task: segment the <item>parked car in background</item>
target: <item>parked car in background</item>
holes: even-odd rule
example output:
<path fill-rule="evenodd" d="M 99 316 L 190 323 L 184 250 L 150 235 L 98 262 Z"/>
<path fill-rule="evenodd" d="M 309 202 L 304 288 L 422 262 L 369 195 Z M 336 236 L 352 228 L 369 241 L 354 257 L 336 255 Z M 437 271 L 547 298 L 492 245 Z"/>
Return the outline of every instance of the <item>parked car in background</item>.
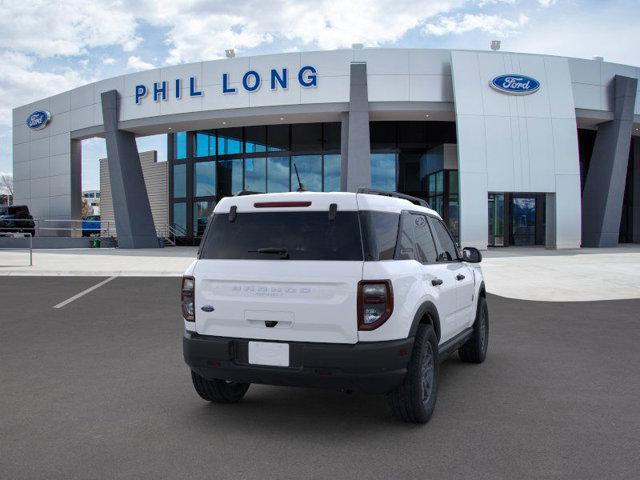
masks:
<path fill-rule="evenodd" d="M 30 214 L 28 206 L 14 206 L 6 207 L 6 211 L 0 213 L 0 232 L 5 233 L 28 233 L 35 237 L 35 223 L 31 214 Z"/>
<path fill-rule="evenodd" d="M 82 233 L 83 237 L 87 237 L 93 235 L 100 235 L 101 231 L 101 219 L 100 215 L 92 215 L 85 217 L 82 221 Z"/>

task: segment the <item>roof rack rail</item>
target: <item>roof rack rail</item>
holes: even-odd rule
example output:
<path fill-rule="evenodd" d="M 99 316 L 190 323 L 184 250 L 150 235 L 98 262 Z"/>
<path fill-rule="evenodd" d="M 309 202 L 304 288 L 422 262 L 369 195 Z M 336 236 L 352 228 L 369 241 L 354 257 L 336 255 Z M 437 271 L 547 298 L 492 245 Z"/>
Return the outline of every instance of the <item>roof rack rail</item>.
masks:
<path fill-rule="evenodd" d="M 262 194 L 265 192 L 260 192 L 248 190 L 242 190 L 232 196 L 236 197 L 239 196 L 254 195 L 258 194 Z"/>
<path fill-rule="evenodd" d="M 407 200 L 414 204 L 427 208 L 431 208 L 428 202 L 420 198 L 396 192 L 392 192 L 360 187 L 356 193 L 363 194 L 367 194 L 378 195 L 396 198 Z"/>

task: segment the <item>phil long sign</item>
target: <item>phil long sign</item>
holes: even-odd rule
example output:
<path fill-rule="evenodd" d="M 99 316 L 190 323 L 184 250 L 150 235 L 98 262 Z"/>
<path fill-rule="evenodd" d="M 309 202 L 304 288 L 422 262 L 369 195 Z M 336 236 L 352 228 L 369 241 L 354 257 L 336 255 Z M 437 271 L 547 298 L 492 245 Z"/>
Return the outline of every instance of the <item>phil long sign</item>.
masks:
<path fill-rule="evenodd" d="M 211 88 L 224 95 L 234 94 L 241 90 L 251 93 L 263 88 L 267 88 L 272 91 L 285 90 L 289 87 L 290 80 L 288 68 L 273 68 L 266 72 L 261 73 L 254 70 L 248 70 L 238 78 L 232 78 L 230 73 L 222 73 L 219 84 Z M 136 104 L 140 105 L 147 96 L 151 97 L 155 102 L 166 101 L 170 98 L 180 99 L 182 96 L 199 97 L 203 95 L 202 83 L 197 77 L 193 76 L 185 79 L 178 78 L 168 81 L 155 82 L 151 85 L 141 84 L 136 85 L 134 95 Z M 300 68 L 292 76 L 297 83 L 303 88 L 317 87 L 318 81 L 316 67 L 307 65 Z M 183 83 L 185 91 L 183 94 Z"/>
<path fill-rule="evenodd" d="M 502 93 L 513 95 L 526 95 L 534 93 L 540 89 L 540 82 L 534 78 L 519 74 L 505 74 L 493 78 L 489 83 L 493 89 Z"/>

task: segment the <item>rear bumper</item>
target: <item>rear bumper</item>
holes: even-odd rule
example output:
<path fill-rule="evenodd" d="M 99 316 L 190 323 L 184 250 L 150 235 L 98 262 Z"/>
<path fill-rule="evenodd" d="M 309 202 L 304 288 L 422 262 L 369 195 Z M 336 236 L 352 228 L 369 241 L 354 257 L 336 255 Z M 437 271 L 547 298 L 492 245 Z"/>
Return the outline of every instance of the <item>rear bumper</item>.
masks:
<path fill-rule="evenodd" d="M 348 389 L 372 393 L 385 393 L 400 385 L 406 373 L 414 338 L 391 341 L 359 343 L 354 345 L 298 342 L 287 342 L 290 346 L 290 367 L 277 367 L 253 365 L 248 363 L 248 339 L 206 336 L 185 331 L 183 339 L 183 351 L 185 361 L 193 371 L 208 379 L 221 379 L 241 382 L 276 385 Z"/>

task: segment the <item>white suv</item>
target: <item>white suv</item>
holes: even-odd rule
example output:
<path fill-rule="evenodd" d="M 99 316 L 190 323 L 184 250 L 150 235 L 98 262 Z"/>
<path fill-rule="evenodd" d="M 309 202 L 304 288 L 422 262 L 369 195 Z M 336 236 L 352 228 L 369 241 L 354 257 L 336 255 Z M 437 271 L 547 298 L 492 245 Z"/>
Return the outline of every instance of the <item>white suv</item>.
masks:
<path fill-rule="evenodd" d="M 204 400 L 227 403 L 241 400 L 251 383 L 278 385 L 327 387 L 386 394 L 394 414 L 403 421 L 423 423 L 430 419 L 436 402 L 439 361 L 457 349 L 461 360 L 480 364 L 485 358 L 488 340 L 488 312 L 478 250 L 472 248 L 458 249 L 441 218 L 420 199 L 394 193 L 361 190 L 356 194 L 303 192 L 245 195 L 225 198 L 217 204 L 203 236 L 197 260 L 188 268 L 182 282 L 181 302 L 185 329 L 183 343 L 184 357 L 191 370 L 194 388 Z"/>

